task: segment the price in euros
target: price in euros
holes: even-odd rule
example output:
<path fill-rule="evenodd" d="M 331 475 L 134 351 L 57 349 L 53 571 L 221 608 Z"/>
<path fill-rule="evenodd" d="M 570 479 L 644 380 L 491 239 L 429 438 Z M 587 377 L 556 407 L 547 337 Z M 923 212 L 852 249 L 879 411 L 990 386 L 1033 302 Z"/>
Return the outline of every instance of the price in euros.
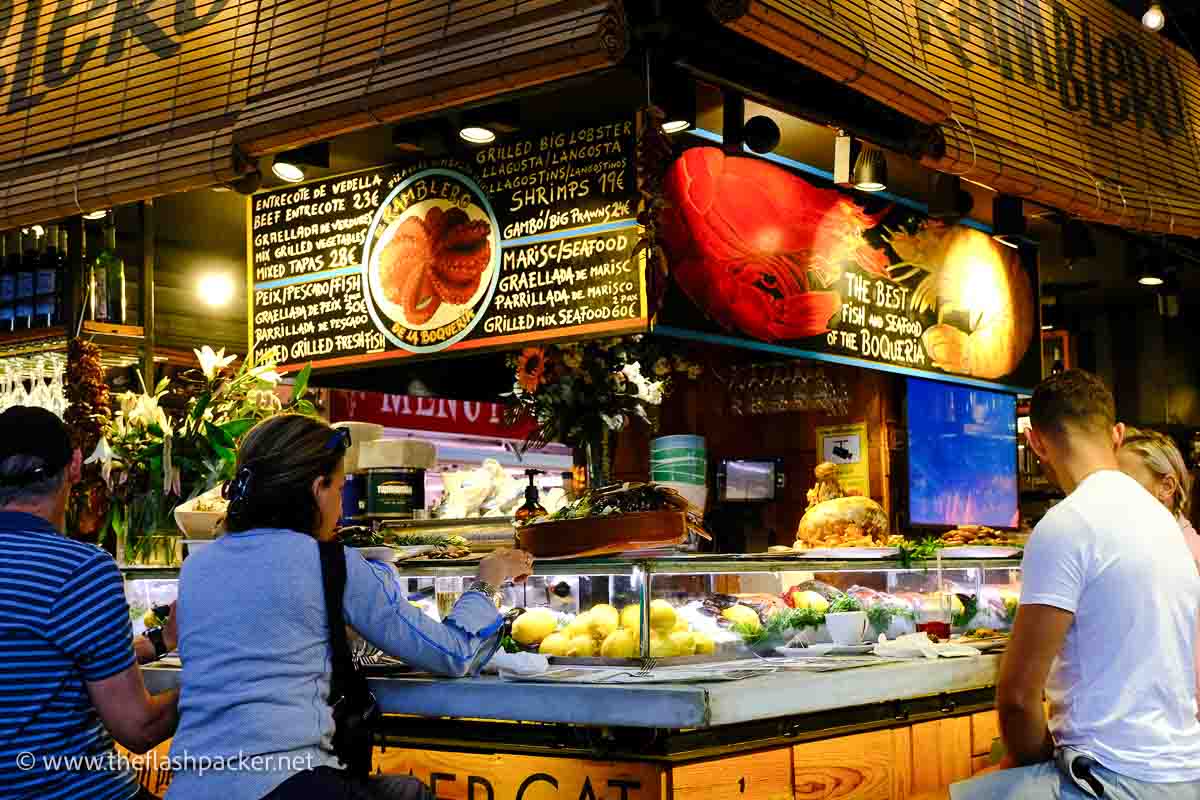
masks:
<path fill-rule="evenodd" d="M 625 174 L 623 170 L 604 172 L 600 177 L 600 189 L 602 194 L 607 194 L 616 193 L 624 190 L 625 186 Z"/>
<path fill-rule="evenodd" d="M 337 269 L 357 265 L 357 252 L 349 247 L 338 247 L 330 249 L 330 269 Z"/>
<path fill-rule="evenodd" d="M 380 194 L 378 190 L 370 191 L 356 192 L 353 196 L 352 201 L 352 205 L 355 210 L 361 211 L 376 208 L 379 204 Z"/>

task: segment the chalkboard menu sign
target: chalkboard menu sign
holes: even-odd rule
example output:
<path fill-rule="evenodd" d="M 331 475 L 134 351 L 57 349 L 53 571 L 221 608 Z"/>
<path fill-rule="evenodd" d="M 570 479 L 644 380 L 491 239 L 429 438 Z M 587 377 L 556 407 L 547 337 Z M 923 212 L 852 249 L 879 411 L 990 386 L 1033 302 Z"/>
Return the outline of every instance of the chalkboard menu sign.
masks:
<path fill-rule="evenodd" d="M 250 202 L 251 337 L 256 351 L 284 366 L 313 362 L 314 367 L 345 367 L 374 361 L 435 354 L 446 351 L 515 346 L 521 342 L 637 332 L 648 328 L 643 264 L 632 254 L 640 232 L 635 217 L 634 123 L 630 120 L 530 135 L 478 150 L 472 163 L 449 161 L 385 167 L 257 193 Z"/>
<path fill-rule="evenodd" d="M 1033 386 L 1040 378 L 1040 349 L 1034 346 L 1038 324 L 1036 255 L 1028 249 L 1016 249 L 971 226 L 944 224 L 894 200 L 847 192 L 756 156 L 728 156 L 716 147 L 700 146 L 688 149 L 668 168 L 662 230 L 676 288 L 658 319 L 660 330 L 765 342 L 774 351 L 852 363 L 872 363 L 894 371 L 931 373 L 1017 387 Z"/>

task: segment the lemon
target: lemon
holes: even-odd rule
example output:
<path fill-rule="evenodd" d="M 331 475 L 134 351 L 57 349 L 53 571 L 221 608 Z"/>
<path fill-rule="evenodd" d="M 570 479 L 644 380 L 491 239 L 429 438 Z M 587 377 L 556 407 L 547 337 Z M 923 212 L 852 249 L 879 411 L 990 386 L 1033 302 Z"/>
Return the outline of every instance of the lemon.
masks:
<path fill-rule="evenodd" d="M 537 644 L 556 631 L 558 620 L 554 613 L 544 608 L 534 608 L 526 611 L 515 620 L 512 627 L 512 636 L 519 644 L 527 646 Z"/>
<path fill-rule="evenodd" d="M 549 656 L 566 656 L 570 653 L 572 642 L 568 637 L 561 633 L 556 632 L 548 635 L 541 643 L 539 649 L 539 653 Z"/>
<path fill-rule="evenodd" d="M 604 658 L 632 658 L 636 656 L 639 643 L 637 637 L 631 630 L 621 628 L 611 633 L 603 642 L 600 652 Z"/>
<path fill-rule="evenodd" d="M 641 608 L 639 604 L 628 605 L 621 609 L 619 616 L 619 623 L 621 628 L 629 629 L 635 631 L 639 630 L 640 626 L 640 622 Z"/>
<path fill-rule="evenodd" d="M 588 617 L 590 632 L 593 638 L 602 641 L 620 627 L 619 612 L 613 606 L 606 604 L 599 604 L 588 611 Z"/>
<path fill-rule="evenodd" d="M 563 633 L 572 639 L 581 636 L 591 636 L 590 627 L 590 617 L 588 613 L 584 612 L 579 615 L 573 620 L 563 629 Z"/>
<path fill-rule="evenodd" d="M 711 638 L 704 634 L 697 632 L 694 636 L 695 653 L 698 655 L 712 655 L 715 651 L 715 643 Z"/>
<path fill-rule="evenodd" d="M 694 655 L 697 651 L 697 643 L 695 635 L 690 632 L 684 631 L 674 631 L 669 635 L 669 640 L 677 656 L 687 656 Z"/>
<path fill-rule="evenodd" d="M 677 619 L 673 629 L 675 631 L 690 631 L 691 628 L 687 621 L 680 615 Z"/>
<path fill-rule="evenodd" d="M 151 628 L 159 626 L 160 623 L 153 610 L 146 612 L 143 617 L 142 620 L 146 628 Z"/>
<path fill-rule="evenodd" d="M 652 658 L 668 658 L 673 657 L 677 654 L 674 645 L 670 639 L 655 632 L 651 634 L 649 656 Z"/>
<path fill-rule="evenodd" d="M 674 608 L 665 600 L 658 599 L 652 601 L 650 608 L 650 620 L 651 628 L 656 631 L 669 632 L 674 629 L 677 619 L 677 614 Z"/>
<path fill-rule="evenodd" d="M 593 657 L 596 653 L 596 644 L 590 635 L 586 633 L 571 638 L 567 655 L 573 657 Z"/>
<path fill-rule="evenodd" d="M 829 607 L 829 603 L 820 593 L 810 590 L 802 592 L 792 592 L 792 598 L 793 604 L 796 609 L 810 609 L 818 613 L 825 613 Z"/>
<path fill-rule="evenodd" d="M 734 605 L 724 610 L 722 616 L 735 624 L 741 624 L 756 630 L 761 629 L 761 623 L 758 614 L 752 609 L 743 605 Z"/>

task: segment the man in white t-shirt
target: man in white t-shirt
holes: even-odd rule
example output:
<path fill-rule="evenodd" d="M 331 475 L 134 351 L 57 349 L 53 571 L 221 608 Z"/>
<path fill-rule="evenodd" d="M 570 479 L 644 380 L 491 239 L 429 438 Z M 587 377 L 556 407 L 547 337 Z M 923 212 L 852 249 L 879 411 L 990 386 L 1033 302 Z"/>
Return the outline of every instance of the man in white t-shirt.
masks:
<path fill-rule="evenodd" d="M 1170 512 L 1135 481 L 1119 471 L 1115 453 L 1124 436 L 1124 426 L 1116 423 L 1113 396 L 1095 375 L 1072 369 L 1042 382 L 1032 398 L 1029 442 L 1049 476 L 1067 495 L 1037 526 L 1024 554 L 1021 603 L 999 678 L 996 703 L 1007 754 L 1002 769 L 950 787 L 953 800 L 1105 797 L 1119 800 L 1200 799 L 1200 733 L 1193 665 L 1200 591 L 1200 576 Z M 1043 711 L 1043 693 L 1051 708 L 1048 722 Z"/>

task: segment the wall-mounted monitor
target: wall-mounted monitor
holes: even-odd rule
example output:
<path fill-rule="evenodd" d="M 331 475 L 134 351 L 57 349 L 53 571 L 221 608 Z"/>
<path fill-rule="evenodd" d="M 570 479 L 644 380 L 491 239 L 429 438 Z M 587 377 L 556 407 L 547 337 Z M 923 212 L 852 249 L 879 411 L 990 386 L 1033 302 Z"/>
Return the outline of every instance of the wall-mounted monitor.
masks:
<path fill-rule="evenodd" d="M 908 508 L 910 524 L 920 527 L 951 527 L 970 524 L 1010 530 L 1019 526 L 1017 415 L 1016 395 L 910 377 L 907 382 L 906 406 L 908 453 Z"/>

